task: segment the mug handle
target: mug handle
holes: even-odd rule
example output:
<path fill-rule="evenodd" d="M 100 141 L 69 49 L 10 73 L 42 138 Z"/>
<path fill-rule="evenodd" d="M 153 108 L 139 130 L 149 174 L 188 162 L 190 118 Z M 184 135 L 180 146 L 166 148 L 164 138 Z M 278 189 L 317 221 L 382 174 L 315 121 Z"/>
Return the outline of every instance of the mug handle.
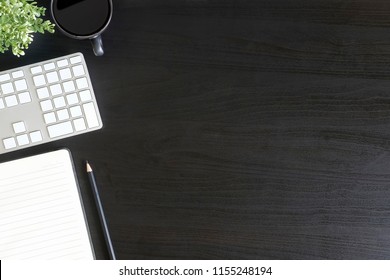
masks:
<path fill-rule="evenodd" d="M 102 40 L 101 35 L 99 35 L 96 37 L 91 39 L 91 42 L 94 54 L 97 56 L 102 56 L 104 53 L 103 44 Z"/>

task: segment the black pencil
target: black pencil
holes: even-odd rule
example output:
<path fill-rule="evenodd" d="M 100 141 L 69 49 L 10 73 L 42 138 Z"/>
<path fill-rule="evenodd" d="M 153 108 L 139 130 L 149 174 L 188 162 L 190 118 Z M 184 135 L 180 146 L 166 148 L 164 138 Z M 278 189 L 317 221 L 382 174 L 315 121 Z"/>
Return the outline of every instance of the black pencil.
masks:
<path fill-rule="evenodd" d="M 114 250 L 110 236 L 107 224 L 104 213 L 99 194 L 93 170 L 87 160 L 86 162 L 86 169 L 92 189 L 95 201 L 99 216 L 103 231 L 105 240 L 110 257 L 112 260 L 116 260 L 116 258 Z"/>

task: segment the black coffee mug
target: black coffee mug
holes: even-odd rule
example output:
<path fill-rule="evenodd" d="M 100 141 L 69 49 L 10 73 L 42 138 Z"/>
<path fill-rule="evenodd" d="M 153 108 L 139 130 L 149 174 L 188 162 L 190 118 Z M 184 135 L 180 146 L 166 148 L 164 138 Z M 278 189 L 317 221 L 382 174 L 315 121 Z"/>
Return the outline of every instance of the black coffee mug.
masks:
<path fill-rule="evenodd" d="M 54 22 L 60 31 L 69 37 L 76 39 L 90 39 L 92 44 L 93 50 L 96 56 L 100 56 L 104 54 L 103 44 L 101 35 L 110 23 L 113 11 L 113 5 L 112 0 L 52 0 L 51 5 L 51 12 Z"/>

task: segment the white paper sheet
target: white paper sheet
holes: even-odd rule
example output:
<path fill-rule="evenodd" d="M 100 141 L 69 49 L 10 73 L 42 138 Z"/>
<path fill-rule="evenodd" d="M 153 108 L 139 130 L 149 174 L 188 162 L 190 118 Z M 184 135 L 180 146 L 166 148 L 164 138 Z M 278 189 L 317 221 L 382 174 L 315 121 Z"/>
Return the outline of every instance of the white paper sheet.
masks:
<path fill-rule="evenodd" d="M 70 155 L 67 149 L 56 151 L 0 164 L 0 259 L 95 259 L 83 209 Z"/>

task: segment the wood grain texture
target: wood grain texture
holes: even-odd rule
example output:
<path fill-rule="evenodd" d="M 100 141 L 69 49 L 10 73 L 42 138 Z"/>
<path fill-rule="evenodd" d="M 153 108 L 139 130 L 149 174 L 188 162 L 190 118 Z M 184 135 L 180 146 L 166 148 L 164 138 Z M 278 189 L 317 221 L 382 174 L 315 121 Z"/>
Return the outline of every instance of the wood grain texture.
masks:
<path fill-rule="evenodd" d="M 63 146 L 71 148 L 77 166 L 99 259 L 107 257 L 86 178 L 82 171 L 82 161 L 88 157 L 94 166 L 118 259 L 390 259 L 390 2 L 375 0 L 292 1 L 174 0 L 162 1 L 148 0 L 114 0 L 114 17 L 104 36 L 106 55 L 100 58 L 93 57 L 89 42 L 67 39 L 58 32 L 51 36 L 39 36 L 26 57 L 17 60 L 8 55 L 2 55 L 1 70 L 77 51 L 85 53 L 105 127 L 101 131 L 4 156 L 4 160 Z"/>

